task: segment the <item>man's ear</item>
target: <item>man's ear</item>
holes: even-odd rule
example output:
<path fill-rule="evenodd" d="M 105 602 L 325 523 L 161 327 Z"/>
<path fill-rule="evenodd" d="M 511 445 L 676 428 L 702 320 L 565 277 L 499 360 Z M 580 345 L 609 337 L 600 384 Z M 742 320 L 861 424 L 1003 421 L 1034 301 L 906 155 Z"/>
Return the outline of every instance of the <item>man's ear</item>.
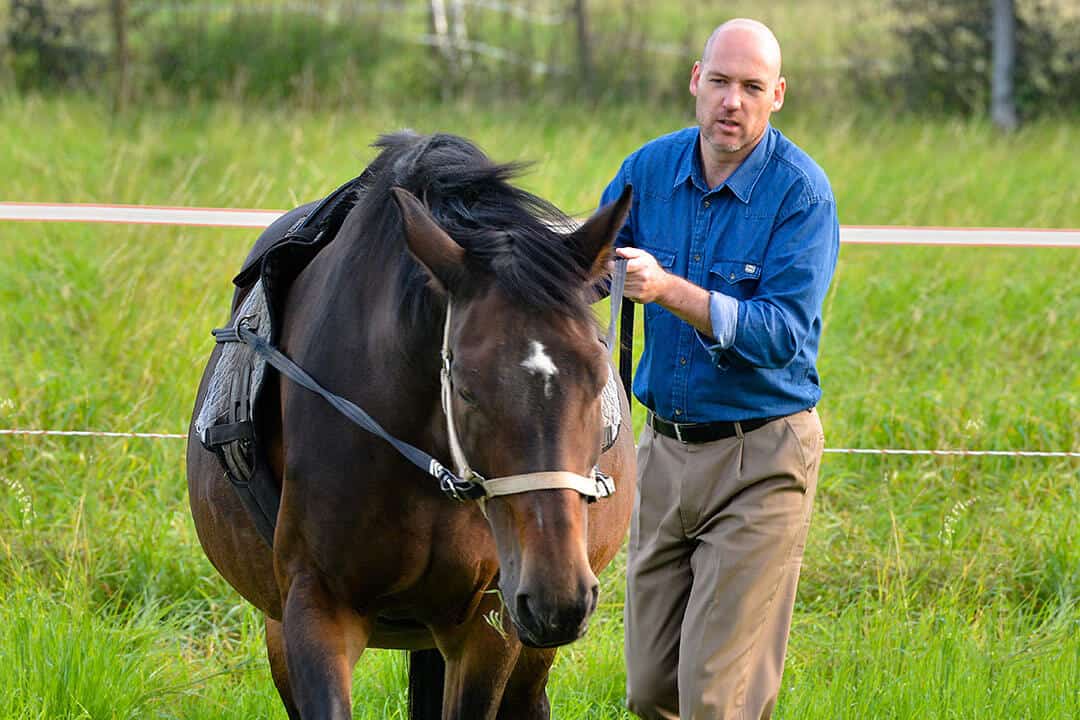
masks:
<path fill-rule="evenodd" d="M 774 94 L 774 101 L 772 107 L 773 112 L 780 110 L 783 106 L 786 92 L 786 79 L 781 75 L 778 80 Z"/>

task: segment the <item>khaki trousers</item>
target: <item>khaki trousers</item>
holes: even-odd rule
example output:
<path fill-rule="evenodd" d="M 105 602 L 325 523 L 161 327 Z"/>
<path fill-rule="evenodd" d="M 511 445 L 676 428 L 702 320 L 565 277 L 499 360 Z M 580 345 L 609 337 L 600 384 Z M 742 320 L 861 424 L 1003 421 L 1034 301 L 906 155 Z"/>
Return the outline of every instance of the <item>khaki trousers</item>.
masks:
<path fill-rule="evenodd" d="M 638 451 L 639 483 L 630 532 L 625 613 L 628 708 L 643 719 L 762 720 L 770 717 L 779 692 L 794 601 L 824 443 L 821 423 L 813 408 L 774 421 L 747 434 L 702 444 L 685 444 L 644 429 Z"/>

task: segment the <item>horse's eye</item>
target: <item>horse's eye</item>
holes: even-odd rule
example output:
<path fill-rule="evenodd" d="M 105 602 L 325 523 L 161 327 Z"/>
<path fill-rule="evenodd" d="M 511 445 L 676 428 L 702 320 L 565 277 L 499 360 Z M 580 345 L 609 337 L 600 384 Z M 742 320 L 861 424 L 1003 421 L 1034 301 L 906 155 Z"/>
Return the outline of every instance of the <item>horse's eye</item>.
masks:
<path fill-rule="evenodd" d="M 475 396 L 467 390 L 462 388 L 457 388 L 457 394 L 466 404 L 475 406 L 477 403 Z"/>

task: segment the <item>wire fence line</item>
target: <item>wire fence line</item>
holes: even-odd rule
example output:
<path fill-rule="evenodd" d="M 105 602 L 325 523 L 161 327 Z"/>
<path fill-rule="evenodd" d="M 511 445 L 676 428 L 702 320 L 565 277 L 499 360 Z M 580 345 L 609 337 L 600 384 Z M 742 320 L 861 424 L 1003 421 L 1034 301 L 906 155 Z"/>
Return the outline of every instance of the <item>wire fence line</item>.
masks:
<path fill-rule="evenodd" d="M 831 454 L 872 455 L 885 456 L 925 456 L 998 457 L 1048 458 L 1080 458 L 1080 451 L 979 450 L 961 449 L 912 449 L 890 448 L 826 448 L 823 452 Z M 177 433 L 135 432 L 115 431 L 22 429 L 0 429 L 0 436 L 45 437 L 90 437 L 146 439 L 186 439 L 188 435 Z"/>

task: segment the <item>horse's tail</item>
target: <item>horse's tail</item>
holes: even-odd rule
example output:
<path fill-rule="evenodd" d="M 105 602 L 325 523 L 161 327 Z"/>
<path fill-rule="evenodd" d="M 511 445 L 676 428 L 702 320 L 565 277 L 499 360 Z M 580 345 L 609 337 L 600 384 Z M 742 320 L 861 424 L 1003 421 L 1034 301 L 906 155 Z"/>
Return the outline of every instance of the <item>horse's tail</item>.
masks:
<path fill-rule="evenodd" d="M 439 650 L 434 648 L 409 652 L 409 720 L 442 720 L 442 701 L 444 689 L 445 662 Z"/>

